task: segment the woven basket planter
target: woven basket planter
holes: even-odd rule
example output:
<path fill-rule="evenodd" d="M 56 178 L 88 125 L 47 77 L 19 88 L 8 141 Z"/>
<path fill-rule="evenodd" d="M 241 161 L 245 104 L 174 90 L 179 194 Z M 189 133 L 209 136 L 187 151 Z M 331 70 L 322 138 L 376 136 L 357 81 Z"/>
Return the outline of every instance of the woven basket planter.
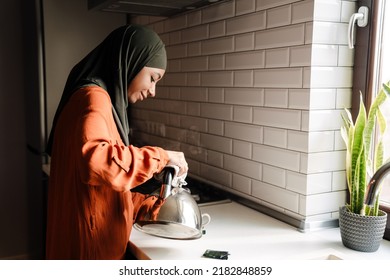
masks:
<path fill-rule="evenodd" d="M 348 211 L 345 205 L 344 207 L 340 207 L 339 216 L 339 221 L 341 237 L 343 245 L 351 249 L 363 252 L 373 252 L 377 251 L 383 238 L 384 233 L 386 225 L 387 217 L 387 213 L 383 211 L 379 210 L 379 216 L 362 216 Z"/>

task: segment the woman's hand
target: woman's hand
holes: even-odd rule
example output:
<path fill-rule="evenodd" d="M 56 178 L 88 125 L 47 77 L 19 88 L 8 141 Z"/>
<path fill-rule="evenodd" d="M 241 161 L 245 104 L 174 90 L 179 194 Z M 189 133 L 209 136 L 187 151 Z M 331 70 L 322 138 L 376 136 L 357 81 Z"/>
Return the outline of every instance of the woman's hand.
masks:
<path fill-rule="evenodd" d="M 183 152 L 171 151 L 167 150 L 166 152 L 167 152 L 169 159 L 169 161 L 167 165 L 175 165 L 179 167 L 179 173 L 176 175 L 180 176 L 188 172 L 188 165 L 185 159 L 184 153 Z"/>

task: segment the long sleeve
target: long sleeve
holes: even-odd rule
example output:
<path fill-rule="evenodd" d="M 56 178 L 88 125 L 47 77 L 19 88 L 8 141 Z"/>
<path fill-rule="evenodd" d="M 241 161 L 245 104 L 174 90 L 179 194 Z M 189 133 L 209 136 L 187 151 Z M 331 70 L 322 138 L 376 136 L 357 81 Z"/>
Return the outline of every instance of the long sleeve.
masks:
<path fill-rule="evenodd" d="M 88 95 L 88 98 L 83 98 L 84 102 L 90 103 L 90 105 L 85 104 L 88 109 L 83 112 L 79 126 L 82 142 L 82 154 L 79 160 L 80 170 L 83 170 L 82 179 L 86 184 L 93 185 L 102 185 L 109 186 L 118 191 L 126 191 L 146 181 L 151 178 L 153 174 L 161 171 L 168 161 L 166 152 L 162 148 L 148 146 L 139 148 L 134 146 L 124 146 L 117 133 L 112 116 L 112 112 L 108 95 L 104 91 L 99 88 L 94 88 L 94 94 Z M 101 95 L 96 93 L 100 90 Z"/>

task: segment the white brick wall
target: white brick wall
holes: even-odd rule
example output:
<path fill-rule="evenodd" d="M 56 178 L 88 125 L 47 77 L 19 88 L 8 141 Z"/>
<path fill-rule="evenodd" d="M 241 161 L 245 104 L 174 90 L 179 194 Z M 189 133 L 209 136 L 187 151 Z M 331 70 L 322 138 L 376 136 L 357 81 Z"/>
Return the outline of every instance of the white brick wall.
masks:
<path fill-rule="evenodd" d="M 340 137 L 339 129 L 341 124 L 340 112 L 351 104 L 353 53 L 347 46 L 347 26 L 349 18 L 356 8 L 356 0 L 229 0 L 208 7 L 169 18 L 154 20 L 149 17 L 135 17 L 133 22 L 149 25 L 158 32 L 166 44 L 168 56 L 168 71 L 158 86 L 156 98 L 137 103 L 132 109 L 134 138 L 140 140 L 142 144 L 150 144 L 184 151 L 190 165 L 190 173 L 211 183 L 273 209 L 306 221 L 327 220 L 337 216 L 338 206 L 344 204 L 346 193 L 344 165 L 345 149 Z"/>

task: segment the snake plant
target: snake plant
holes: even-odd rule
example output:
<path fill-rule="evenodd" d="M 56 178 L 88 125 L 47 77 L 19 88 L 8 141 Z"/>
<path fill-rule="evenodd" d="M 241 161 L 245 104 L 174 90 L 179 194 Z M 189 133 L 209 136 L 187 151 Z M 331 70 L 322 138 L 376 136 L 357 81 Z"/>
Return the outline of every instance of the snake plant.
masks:
<path fill-rule="evenodd" d="M 368 207 L 365 203 L 365 198 L 370 187 L 369 183 L 372 176 L 385 162 L 383 157 L 384 149 L 382 138 L 386 128 L 386 119 L 379 108 L 390 94 L 389 82 L 383 85 L 379 93 L 377 94 L 368 111 L 366 109 L 361 96 L 360 97 L 360 103 L 359 112 L 355 122 L 353 120 L 350 111 L 345 110 L 346 114 L 342 114 L 343 122 L 341 129 L 341 135 L 346 145 L 346 175 L 348 188 L 350 196 L 348 208 L 351 212 L 362 215 L 378 216 L 379 206 L 379 199 L 377 199 L 373 207 Z M 378 128 L 377 134 L 375 128 L 376 124 Z M 374 136 L 377 139 L 374 144 Z"/>

